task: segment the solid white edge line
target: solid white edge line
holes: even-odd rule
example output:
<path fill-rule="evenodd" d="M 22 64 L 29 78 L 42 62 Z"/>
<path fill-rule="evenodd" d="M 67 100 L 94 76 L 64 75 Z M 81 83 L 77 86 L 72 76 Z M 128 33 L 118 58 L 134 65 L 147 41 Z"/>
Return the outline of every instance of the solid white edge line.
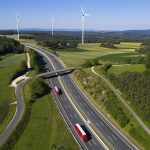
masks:
<path fill-rule="evenodd" d="M 97 135 L 94 131 L 86 121 L 79 111 L 78 110 L 72 101 L 70 97 L 64 87 L 61 80 L 60 81 L 60 77 L 58 77 L 59 80 L 61 85 L 62 85 L 63 88 L 68 98 L 75 109 L 78 113 L 81 118 L 82 118 L 85 123 L 90 129 L 95 136 L 98 140 L 104 147 L 106 150 L 110 150 L 108 148 L 103 142 Z M 44 55 L 49 61 L 55 70 L 56 70 L 53 64 L 47 55 L 43 52 L 42 52 L 36 48 L 34 47 L 26 46 L 28 47 L 36 50 Z"/>

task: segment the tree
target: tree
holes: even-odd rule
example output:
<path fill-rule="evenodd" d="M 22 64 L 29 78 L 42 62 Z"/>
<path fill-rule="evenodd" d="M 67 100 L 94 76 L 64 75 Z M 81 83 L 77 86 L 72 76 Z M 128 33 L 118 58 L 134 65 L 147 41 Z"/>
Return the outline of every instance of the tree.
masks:
<path fill-rule="evenodd" d="M 150 69 L 150 54 L 149 52 L 146 56 L 145 61 L 145 65 L 147 69 Z"/>

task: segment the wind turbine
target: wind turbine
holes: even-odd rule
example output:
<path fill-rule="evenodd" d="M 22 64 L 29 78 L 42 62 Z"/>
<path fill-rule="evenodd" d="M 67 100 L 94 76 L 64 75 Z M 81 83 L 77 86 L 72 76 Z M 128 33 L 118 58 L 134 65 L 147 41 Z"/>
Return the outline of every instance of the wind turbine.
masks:
<path fill-rule="evenodd" d="M 81 7 L 81 14 L 82 28 L 82 44 L 84 44 L 84 29 L 85 17 L 91 15 L 89 14 L 84 12 L 84 11 Z"/>
<path fill-rule="evenodd" d="M 55 20 L 53 16 L 51 18 L 51 29 L 52 27 L 51 33 L 52 31 L 52 37 L 54 34 L 54 26 Z"/>
<path fill-rule="evenodd" d="M 16 12 L 17 25 L 17 29 L 18 37 L 18 42 L 20 40 L 19 36 L 20 32 L 19 34 L 19 29 L 20 17 L 20 13 L 18 12 Z"/>

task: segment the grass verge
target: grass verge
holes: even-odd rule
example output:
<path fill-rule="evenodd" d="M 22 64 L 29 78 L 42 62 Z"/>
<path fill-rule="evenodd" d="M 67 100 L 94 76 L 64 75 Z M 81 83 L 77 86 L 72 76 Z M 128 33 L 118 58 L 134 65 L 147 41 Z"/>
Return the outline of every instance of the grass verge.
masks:
<path fill-rule="evenodd" d="M 109 120 L 123 133 L 126 137 L 141 149 L 149 149 L 150 145 L 149 144 L 149 138 L 150 138 L 140 126 L 136 121 L 134 118 L 128 111 L 121 103 L 119 103 L 119 107 L 121 107 L 121 108 L 130 120 L 130 122 L 123 128 L 121 128 L 119 124 L 111 115 L 106 109 L 106 107 L 102 94 L 96 98 L 91 84 L 89 82 L 91 81 L 87 81 L 88 83 L 88 85 L 86 86 L 90 87 L 89 91 L 88 88 L 84 88 L 83 83 L 85 84 L 85 82 L 79 80 L 74 76 L 73 76 L 76 82 L 77 82 L 79 86 L 85 93 L 89 99 L 108 119 Z M 138 133 L 140 136 L 137 136 L 137 138 L 133 138 L 131 133 L 133 128 L 134 127 Z M 90 78 L 90 76 L 92 76 L 95 78 L 97 77 L 91 73 L 90 74 L 90 70 L 87 70 L 87 74 L 90 75 L 88 76 L 92 81 L 93 83 L 93 79 L 92 77 Z M 106 88 L 110 89 L 106 86 L 105 84 Z M 95 87 L 96 86 L 98 88 L 96 83 Z M 102 87 L 102 83 L 101 81 L 101 85 Z M 138 139 L 142 139 L 141 141 Z M 101 92 L 104 93 L 104 91 Z M 117 98 L 116 100 L 118 101 Z M 92 88 L 93 90 L 91 90 Z"/>
<path fill-rule="evenodd" d="M 20 66 L 21 61 L 24 59 L 25 59 L 24 54 L 20 54 L 21 58 L 22 59 L 16 60 L 18 61 L 16 65 L 16 61 L 14 61 L 14 58 L 16 58 L 16 55 L 12 55 L 13 54 L 9 55 L 6 55 L 8 56 L 3 58 L 3 63 L 6 65 L 2 65 L 0 68 L 0 88 L 1 86 L 0 95 L 0 134 L 5 129 L 13 117 L 14 114 L 16 109 L 16 105 L 14 105 L 10 104 L 16 101 L 16 100 L 14 88 L 10 87 L 10 80 L 12 76 Z M 7 65 L 8 60 L 9 58 L 9 62 Z M 10 61 L 11 60 L 13 61 Z"/>
<path fill-rule="evenodd" d="M 34 150 L 38 150 L 45 149 L 43 150 L 54 149 L 61 149 L 70 150 L 70 149 L 74 150 L 78 149 L 78 147 L 69 131 L 60 114 L 59 113 L 55 103 L 52 97 L 53 96 L 49 94 L 47 95 L 42 97 L 36 100 L 36 101 L 32 106 L 30 118 L 28 123 L 24 131 L 19 139 L 13 148 L 13 150 L 26 150 L 30 149 Z M 29 83 L 25 85 L 24 90 L 25 100 L 27 104 L 29 101 L 29 91 L 32 81 L 29 82 Z"/>

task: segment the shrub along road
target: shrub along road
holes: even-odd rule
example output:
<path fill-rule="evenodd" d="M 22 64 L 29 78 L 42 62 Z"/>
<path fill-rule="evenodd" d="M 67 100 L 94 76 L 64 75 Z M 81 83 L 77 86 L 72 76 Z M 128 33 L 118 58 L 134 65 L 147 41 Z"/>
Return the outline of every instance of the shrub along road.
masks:
<path fill-rule="evenodd" d="M 141 126 L 150 136 L 150 130 L 149 129 L 143 122 L 140 118 L 132 109 L 122 97 L 112 84 L 105 78 L 101 75 L 96 72 L 95 71 L 93 66 L 91 69 L 92 72 L 104 80 L 111 89 L 115 94 L 117 97 L 123 104 L 130 112 Z"/>

